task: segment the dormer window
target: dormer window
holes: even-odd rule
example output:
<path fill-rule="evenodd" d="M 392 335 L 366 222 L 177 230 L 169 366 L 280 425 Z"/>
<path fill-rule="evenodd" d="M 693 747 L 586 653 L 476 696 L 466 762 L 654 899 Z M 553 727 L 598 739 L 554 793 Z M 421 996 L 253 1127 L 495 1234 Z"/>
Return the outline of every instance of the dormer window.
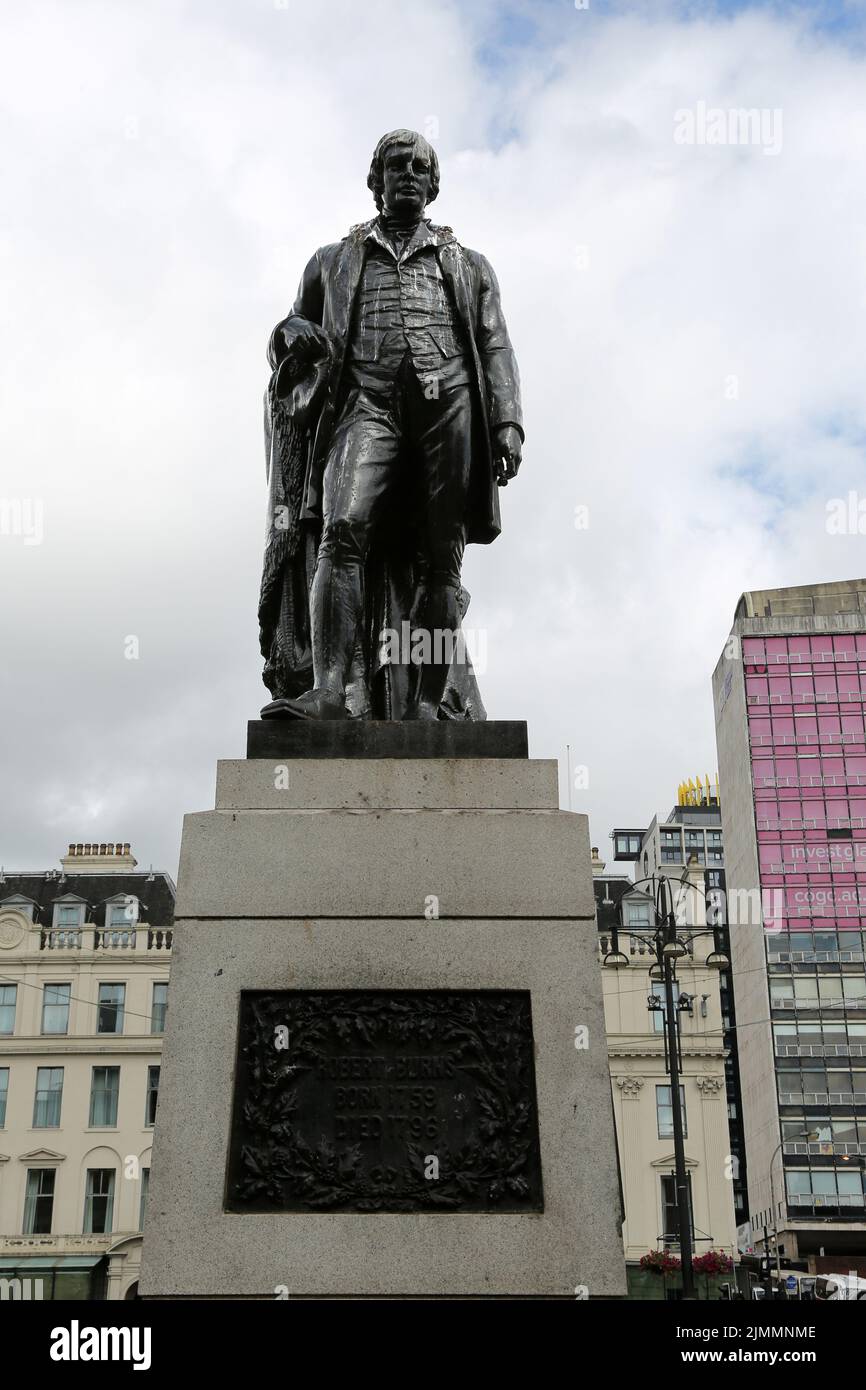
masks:
<path fill-rule="evenodd" d="M 113 930 L 129 930 L 135 927 L 139 919 L 139 902 L 132 894 L 121 899 L 117 899 L 106 905 L 106 928 Z"/>
<path fill-rule="evenodd" d="M 105 904 L 104 930 L 102 934 L 102 942 L 104 946 L 134 947 L 136 940 L 136 927 L 139 920 L 139 901 L 133 894 L 117 898 Z"/>
<path fill-rule="evenodd" d="M 75 930 L 83 926 L 86 904 L 79 902 L 60 902 L 55 904 L 54 911 L 53 925 L 55 929 Z"/>
<path fill-rule="evenodd" d="M 652 924 L 652 904 L 646 901 L 641 902 L 626 902 L 625 907 L 625 923 L 629 927 L 649 928 Z"/>
<path fill-rule="evenodd" d="M 22 914 L 29 920 L 33 920 L 34 904 L 32 900 L 26 899 L 22 897 L 13 897 L 3 901 L 0 905 L 0 909 L 7 910 L 13 910 Z"/>

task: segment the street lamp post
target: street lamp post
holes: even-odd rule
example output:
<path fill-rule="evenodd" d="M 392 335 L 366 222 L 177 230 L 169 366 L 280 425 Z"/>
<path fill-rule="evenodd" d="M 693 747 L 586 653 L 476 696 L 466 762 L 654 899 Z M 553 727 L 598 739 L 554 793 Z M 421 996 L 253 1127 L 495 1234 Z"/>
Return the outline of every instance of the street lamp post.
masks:
<path fill-rule="evenodd" d="M 677 1032 L 678 1022 L 674 1009 L 672 956 L 662 951 L 665 989 L 665 1025 L 667 1032 L 670 1082 L 671 1088 L 676 1188 L 684 1299 L 692 1299 L 694 1295 L 694 1282 L 692 1262 L 691 1215 L 689 1196 L 688 1173 L 686 1166 L 680 1088 L 678 1037 Z"/>
<path fill-rule="evenodd" d="M 674 1148 L 675 1181 L 684 1301 L 695 1298 L 692 1249 L 690 1196 L 685 1156 L 683 1117 L 681 1108 L 678 1022 L 673 996 L 674 962 L 687 954 L 686 947 L 679 938 L 669 881 L 663 877 L 636 880 L 632 886 L 637 888 L 640 883 L 652 883 L 655 887 L 654 907 L 655 927 L 651 939 L 656 959 L 656 968 L 660 970 L 665 992 L 665 1033 L 667 1044 L 667 1069 L 670 1079 Z M 715 946 L 716 934 L 714 930 L 699 930 L 688 928 L 689 938 L 712 934 L 715 948 L 708 956 L 705 965 L 722 970 L 727 969 L 730 961 Z M 629 964 L 628 958 L 619 949 L 617 922 L 612 927 L 613 950 L 607 952 L 602 963 L 609 968 L 621 968 Z M 629 927 L 631 935 L 642 935 Z M 699 890 L 695 884 L 682 884 Z"/>
<path fill-rule="evenodd" d="M 774 1173 L 774 1166 L 776 1158 L 788 1140 L 783 1138 L 775 1148 L 771 1157 L 769 1168 L 769 1178 L 772 1208 L 777 1282 L 781 1282 L 781 1260 L 779 1246 L 779 1229 L 778 1224 L 779 1216 L 775 1196 Z M 818 1136 L 817 1131 L 803 1131 L 794 1136 L 788 1136 L 788 1139 L 804 1139 L 810 1142 L 817 1140 Z M 769 1282 L 769 1257 L 767 1261 L 768 1280 Z"/>

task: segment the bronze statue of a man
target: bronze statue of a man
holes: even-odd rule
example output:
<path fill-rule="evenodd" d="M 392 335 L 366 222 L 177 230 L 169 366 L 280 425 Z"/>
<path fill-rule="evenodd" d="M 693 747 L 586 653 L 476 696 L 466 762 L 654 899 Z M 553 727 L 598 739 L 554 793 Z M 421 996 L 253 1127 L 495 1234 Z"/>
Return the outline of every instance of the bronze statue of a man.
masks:
<path fill-rule="evenodd" d="M 265 682 L 274 698 L 262 717 L 421 719 L 486 717 L 460 631 L 468 599 L 461 585 L 461 564 L 466 542 L 490 543 L 501 531 L 497 489 L 518 473 L 523 437 L 518 370 L 501 308 L 497 280 L 485 257 L 460 245 L 449 227 L 433 225 L 423 214 L 439 192 L 439 163 L 433 148 L 416 132 L 398 129 L 382 137 L 374 152 L 367 181 L 379 210 L 376 218 L 353 228 L 344 240 L 319 249 L 306 267 L 293 308 L 270 336 L 269 358 L 273 373 L 266 397 L 266 440 L 270 488 L 269 524 L 259 613 Z"/>

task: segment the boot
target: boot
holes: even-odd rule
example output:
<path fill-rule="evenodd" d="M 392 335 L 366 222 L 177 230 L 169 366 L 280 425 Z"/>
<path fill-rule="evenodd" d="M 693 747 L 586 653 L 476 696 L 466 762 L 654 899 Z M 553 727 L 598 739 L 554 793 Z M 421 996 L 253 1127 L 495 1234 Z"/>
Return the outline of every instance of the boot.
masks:
<path fill-rule="evenodd" d="M 296 698 L 284 701 L 283 717 L 311 720 L 345 720 L 348 716 L 345 697 L 328 690 L 315 688 Z"/>

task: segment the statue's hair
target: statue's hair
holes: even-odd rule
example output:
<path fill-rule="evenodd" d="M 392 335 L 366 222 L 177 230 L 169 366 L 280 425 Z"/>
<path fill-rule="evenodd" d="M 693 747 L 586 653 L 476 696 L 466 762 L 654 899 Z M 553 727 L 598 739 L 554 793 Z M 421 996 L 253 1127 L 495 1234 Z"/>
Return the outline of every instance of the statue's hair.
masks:
<path fill-rule="evenodd" d="M 383 204 L 384 176 L 384 158 L 388 149 L 397 144 L 417 146 L 429 158 L 431 187 L 428 203 L 432 202 L 438 195 L 440 179 L 439 162 L 435 151 L 426 139 L 417 132 L 406 129 L 396 129 L 383 136 L 379 141 L 374 151 L 367 179 L 367 185 L 373 193 L 377 209 L 381 212 Z"/>

